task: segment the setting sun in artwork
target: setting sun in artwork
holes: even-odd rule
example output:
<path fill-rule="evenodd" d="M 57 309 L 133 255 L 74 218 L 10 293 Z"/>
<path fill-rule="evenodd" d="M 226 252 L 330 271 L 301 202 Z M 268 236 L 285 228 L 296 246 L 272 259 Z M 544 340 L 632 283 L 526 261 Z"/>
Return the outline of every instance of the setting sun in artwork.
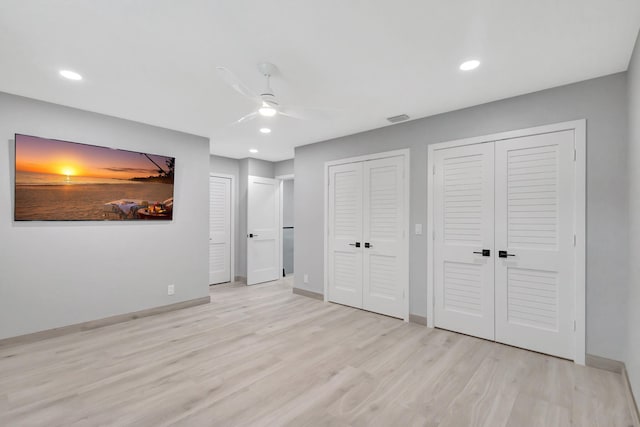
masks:
<path fill-rule="evenodd" d="M 69 167 L 63 167 L 61 170 L 61 174 L 64 175 L 68 176 L 67 177 L 76 175 L 76 171 L 73 168 Z"/>

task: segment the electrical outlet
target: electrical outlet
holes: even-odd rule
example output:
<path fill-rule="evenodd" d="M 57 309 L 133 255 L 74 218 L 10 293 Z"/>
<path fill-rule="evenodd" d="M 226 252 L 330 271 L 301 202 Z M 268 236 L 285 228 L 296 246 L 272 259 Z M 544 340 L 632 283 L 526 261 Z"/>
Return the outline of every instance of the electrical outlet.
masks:
<path fill-rule="evenodd" d="M 168 295 L 174 295 L 175 293 L 175 285 L 171 284 L 172 285 L 168 285 L 167 292 Z"/>
<path fill-rule="evenodd" d="M 303 279 L 303 281 L 305 284 L 309 282 L 309 279 L 308 274 L 304 274 Z"/>

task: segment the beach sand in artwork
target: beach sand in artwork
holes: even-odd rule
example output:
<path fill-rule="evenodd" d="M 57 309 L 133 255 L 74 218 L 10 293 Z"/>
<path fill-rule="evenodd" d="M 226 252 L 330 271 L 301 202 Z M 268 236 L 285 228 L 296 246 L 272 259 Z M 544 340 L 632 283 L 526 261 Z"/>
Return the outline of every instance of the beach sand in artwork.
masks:
<path fill-rule="evenodd" d="M 115 217 L 105 217 L 103 209 L 105 204 L 119 199 L 145 200 L 151 202 L 161 202 L 173 196 L 173 185 L 158 183 L 128 183 L 126 184 L 86 184 L 64 185 L 17 185 L 15 191 L 15 220 L 103 220 L 108 219 L 115 220 L 120 219 Z"/>

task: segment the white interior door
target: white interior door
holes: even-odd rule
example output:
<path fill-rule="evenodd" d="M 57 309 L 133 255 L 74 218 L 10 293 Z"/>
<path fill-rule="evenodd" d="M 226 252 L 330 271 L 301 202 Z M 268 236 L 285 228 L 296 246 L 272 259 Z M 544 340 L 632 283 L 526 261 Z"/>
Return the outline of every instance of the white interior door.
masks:
<path fill-rule="evenodd" d="M 364 266 L 363 289 L 363 309 L 395 317 L 405 317 L 404 284 L 407 279 L 406 246 L 404 200 L 404 157 L 392 157 L 364 162 L 363 167 L 364 198 L 363 203 L 363 262 Z"/>
<path fill-rule="evenodd" d="M 328 300 L 351 306 L 361 308 L 363 303 L 363 242 L 362 238 L 363 222 L 363 167 L 361 162 L 333 166 L 329 168 L 328 214 L 329 218 L 328 255 Z"/>
<path fill-rule="evenodd" d="M 210 177 L 210 215 L 209 238 L 209 284 L 215 284 L 231 281 L 231 179 L 219 177 Z"/>
<path fill-rule="evenodd" d="M 247 248 L 247 284 L 250 285 L 278 279 L 280 275 L 280 238 L 279 209 L 280 205 L 279 194 L 279 181 L 274 179 L 248 176 Z"/>
<path fill-rule="evenodd" d="M 435 152 L 434 207 L 434 300 L 435 326 L 488 339 L 494 340 L 494 184 L 494 147 L 491 142 L 448 149 Z"/>
<path fill-rule="evenodd" d="M 506 251 L 507 258 L 495 257 L 496 341 L 570 359 L 574 358 L 574 299 L 575 295 L 574 250 L 575 169 L 574 162 L 574 131 L 562 131 L 495 142 L 496 160 L 496 251 Z"/>

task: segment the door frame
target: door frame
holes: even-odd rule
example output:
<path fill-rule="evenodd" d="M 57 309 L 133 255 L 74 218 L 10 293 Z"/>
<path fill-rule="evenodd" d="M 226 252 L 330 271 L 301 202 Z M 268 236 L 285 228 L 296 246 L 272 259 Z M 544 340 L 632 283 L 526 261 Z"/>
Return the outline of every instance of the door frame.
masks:
<path fill-rule="evenodd" d="M 289 180 L 294 180 L 295 178 L 294 174 L 288 174 L 284 175 L 279 175 L 274 177 L 280 181 L 279 186 L 279 193 L 280 191 L 279 200 L 280 207 L 279 218 L 279 229 L 280 251 L 280 262 L 279 271 L 282 272 L 284 271 L 284 259 L 283 224 L 284 224 L 283 217 L 283 210 L 284 206 L 283 191 L 284 181 Z"/>
<path fill-rule="evenodd" d="M 236 176 L 228 174 L 216 173 L 211 172 L 209 175 L 210 178 L 214 177 L 226 179 L 230 179 L 230 203 L 231 213 L 230 211 L 231 219 L 230 250 L 230 282 L 234 282 L 236 280 L 235 275 L 235 231 L 236 225 L 235 210 L 236 190 L 235 186 L 236 182 Z M 209 197 L 210 195 L 210 189 L 209 191 Z"/>
<path fill-rule="evenodd" d="M 410 206 L 410 148 L 384 152 L 375 153 L 325 162 L 324 167 L 324 239 L 324 266 L 323 268 L 324 302 L 329 302 L 328 297 L 328 279 L 329 275 L 328 266 L 328 258 L 329 244 L 328 240 L 329 220 L 329 168 L 333 166 L 350 163 L 374 160 L 392 157 L 403 156 L 404 178 L 404 215 L 405 227 L 404 231 L 405 241 L 404 254 L 403 252 L 405 266 L 404 267 L 406 276 L 403 281 L 404 306 L 403 321 L 409 322 L 410 292 L 409 286 L 410 264 Z"/>
<path fill-rule="evenodd" d="M 474 137 L 455 140 L 428 145 L 427 168 L 427 326 L 431 328 L 435 327 L 434 306 L 435 301 L 434 294 L 434 214 L 433 210 L 434 188 L 434 151 L 450 148 L 492 142 L 520 137 L 570 130 L 574 131 L 575 165 L 575 191 L 574 232 L 576 240 L 574 248 L 575 260 L 575 294 L 574 303 L 575 325 L 574 331 L 575 337 L 574 362 L 580 365 L 585 365 L 586 345 L 586 153 L 586 119 L 576 120 Z"/>

